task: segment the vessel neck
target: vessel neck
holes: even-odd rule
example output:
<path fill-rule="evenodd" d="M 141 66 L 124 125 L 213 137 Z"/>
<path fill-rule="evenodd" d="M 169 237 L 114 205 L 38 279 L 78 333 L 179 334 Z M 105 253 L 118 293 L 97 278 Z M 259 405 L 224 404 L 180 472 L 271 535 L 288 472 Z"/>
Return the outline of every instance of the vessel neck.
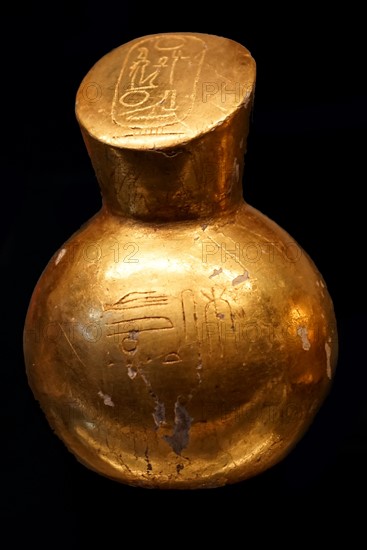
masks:
<path fill-rule="evenodd" d="M 181 147 L 177 146 L 171 149 L 145 150 L 124 149 L 105 145 L 82 132 L 100 185 L 105 207 L 114 214 L 146 221 L 182 221 L 210 217 L 236 209 L 242 200 L 242 180 L 246 139 L 248 131 L 248 112 L 243 111 L 212 132 L 199 137 Z"/>

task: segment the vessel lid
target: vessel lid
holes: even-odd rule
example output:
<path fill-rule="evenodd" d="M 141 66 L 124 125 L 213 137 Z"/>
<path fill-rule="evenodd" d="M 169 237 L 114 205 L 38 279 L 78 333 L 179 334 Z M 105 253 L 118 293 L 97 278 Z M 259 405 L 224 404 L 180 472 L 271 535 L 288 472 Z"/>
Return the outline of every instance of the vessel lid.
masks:
<path fill-rule="evenodd" d="M 134 40 L 113 50 L 96 63 L 83 80 L 77 94 L 76 112 L 79 123 L 88 134 L 99 141 L 118 148 L 149 150 L 159 150 L 181 145 L 218 127 L 240 108 L 249 105 L 255 82 L 255 63 L 248 50 L 232 40 L 207 34 L 187 33 L 168 33 L 148 36 Z"/>

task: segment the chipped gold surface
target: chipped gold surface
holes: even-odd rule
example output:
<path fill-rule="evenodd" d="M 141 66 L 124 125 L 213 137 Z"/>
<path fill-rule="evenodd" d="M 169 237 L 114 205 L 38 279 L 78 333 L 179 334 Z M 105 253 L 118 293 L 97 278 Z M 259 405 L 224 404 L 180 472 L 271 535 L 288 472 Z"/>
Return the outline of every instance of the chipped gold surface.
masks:
<path fill-rule="evenodd" d="M 103 193 L 103 209 L 56 252 L 36 286 L 28 311 L 24 335 L 24 348 L 29 382 L 53 429 L 82 463 L 107 477 L 134 485 L 165 488 L 194 488 L 219 486 L 253 476 L 280 460 L 304 433 L 329 389 L 337 358 L 337 336 L 333 307 L 323 279 L 310 259 L 286 232 L 242 200 L 242 171 L 255 78 L 255 64 L 248 51 L 233 41 L 208 35 L 183 33 L 144 37 L 113 50 L 92 68 L 78 90 L 76 114 Z"/>

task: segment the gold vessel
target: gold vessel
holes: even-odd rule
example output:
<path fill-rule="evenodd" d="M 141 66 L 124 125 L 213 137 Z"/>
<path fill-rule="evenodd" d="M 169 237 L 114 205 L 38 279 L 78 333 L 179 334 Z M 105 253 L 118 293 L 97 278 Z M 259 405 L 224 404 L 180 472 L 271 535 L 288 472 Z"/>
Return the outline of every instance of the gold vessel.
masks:
<path fill-rule="evenodd" d="M 85 77 L 77 94 L 76 115 L 102 191 L 104 207 L 55 253 L 37 284 L 28 311 L 24 335 L 24 349 L 29 383 L 53 429 L 83 465 L 120 482 L 153 488 L 195 488 L 220 486 L 254 476 L 283 458 L 306 430 L 329 389 L 337 358 L 337 335 L 333 306 L 322 277 L 306 253 L 283 229 L 243 201 L 241 181 L 255 80 L 255 63 L 247 49 L 228 39 L 202 34 L 183 33 L 146 36 L 117 48 L 100 60 Z"/>

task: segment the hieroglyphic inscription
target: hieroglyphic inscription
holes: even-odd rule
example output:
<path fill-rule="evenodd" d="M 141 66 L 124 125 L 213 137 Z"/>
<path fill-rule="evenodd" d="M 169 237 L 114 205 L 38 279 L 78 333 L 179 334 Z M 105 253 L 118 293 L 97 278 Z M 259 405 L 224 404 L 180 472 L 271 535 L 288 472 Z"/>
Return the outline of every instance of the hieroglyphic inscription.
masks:
<path fill-rule="evenodd" d="M 164 311 L 160 314 L 162 305 L 165 309 L 169 304 L 169 296 L 153 291 L 137 291 L 125 294 L 119 300 L 112 304 L 104 307 L 105 311 L 113 311 L 118 313 L 116 320 L 112 320 L 107 324 L 111 331 L 106 335 L 113 338 L 117 341 L 121 343 L 121 350 L 128 359 L 128 367 L 132 368 L 132 357 L 138 352 L 140 337 L 142 333 L 165 330 L 171 330 L 175 328 L 171 318 Z M 163 363 L 168 364 L 176 363 L 181 360 L 177 351 L 172 350 L 163 357 Z M 154 308 L 154 314 L 152 314 L 152 308 Z"/>
<path fill-rule="evenodd" d="M 205 42 L 196 36 L 171 34 L 151 37 L 139 41 L 132 46 L 125 58 L 123 66 L 116 85 L 111 114 L 113 122 L 124 128 L 127 135 L 156 134 L 164 133 L 173 134 L 183 133 L 185 129 L 184 121 L 190 113 L 195 99 L 197 86 L 205 53 Z"/>
<path fill-rule="evenodd" d="M 209 300 L 205 307 L 205 319 L 203 327 L 203 338 L 208 340 L 209 350 L 211 354 L 219 353 L 222 357 L 224 349 L 224 343 L 221 332 L 221 321 L 223 321 L 230 324 L 230 330 L 234 332 L 234 316 L 228 300 L 223 297 L 224 290 L 217 295 L 214 286 L 211 290 L 211 295 L 203 291 L 202 294 Z"/>
<path fill-rule="evenodd" d="M 147 363 L 153 358 L 162 364 L 171 365 L 182 361 L 188 349 L 196 349 L 197 357 L 197 375 L 200 380 L 203 363 L 203 355 L 204 351 L 210 355 L 223 355 L 226 341 L 230 347 L 236 344 L 236 334 L 232 307 L 223 290 L 213 287 L 199 293 L 201 298 L 192 289 L 185 289 L 181 291 L 180 296 L 171 296 L 158 291 L 136 291 L 125 294 L 118 300 L 112 304 L 105 306 L 104 310 L 114 314 L 109 319 L 107 325 L 109 329 L 107 336 L 115 339 L 127 360 L 129 367 L 134 362 Z M 147 350 L 145 347 L 148 340 L 142 335 L 165 330 L 166 335 L 162 341 L 162 353 L 158 355 L 149 353 L 148 349 L 154 349 L 151 338 Z M 177 316 L 177 302 L 179 298 L 181 308 L 181 315 Z"/>

